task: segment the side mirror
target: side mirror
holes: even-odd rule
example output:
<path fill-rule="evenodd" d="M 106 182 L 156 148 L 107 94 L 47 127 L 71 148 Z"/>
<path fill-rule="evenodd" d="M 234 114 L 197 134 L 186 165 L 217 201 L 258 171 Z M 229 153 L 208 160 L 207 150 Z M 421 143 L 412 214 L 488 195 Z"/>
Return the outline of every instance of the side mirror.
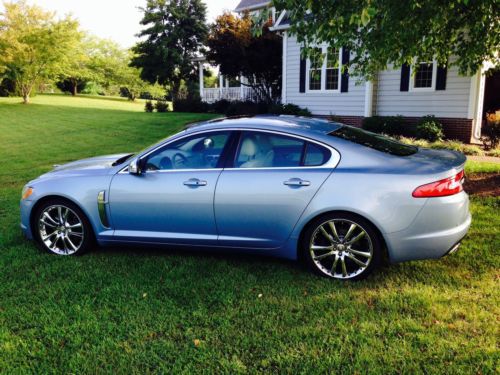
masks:
<path fill-rule="evenodd" d="M 135 158 L 129 163 L 128 170 L 129 174 L 138 175 L 140 175 L 142 172 L 139 159 Z"/>

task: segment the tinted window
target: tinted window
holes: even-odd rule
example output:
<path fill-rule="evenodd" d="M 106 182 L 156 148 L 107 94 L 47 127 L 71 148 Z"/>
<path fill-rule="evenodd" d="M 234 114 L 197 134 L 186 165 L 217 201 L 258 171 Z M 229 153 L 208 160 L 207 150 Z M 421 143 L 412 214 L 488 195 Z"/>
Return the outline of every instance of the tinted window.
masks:
<path fill-rule="evenodd" d="M 331 154 L 329 150 L 316 144 L 309 143 L 307 144 L 306 153 L 304 159 L 304 166 L 319 166 L 325 164 L 329 159 Z"/>
<path fill-rule="evenodd" d="M 304 148 L 305 142 L 299 139 L 269 133 L 249 132 L 243 132 L 237 154 L 236 159 L 235 167 L 242 168 L 284 167 L 293 167 L 300 166 L 302 153 Z"/>
<path fill-rule="evenodd" d="M 149 155 L 146 161 L 146 170 L 198 169 L 204 169 L 217 168 L 219 159 L 228 140 L 229 136 L 229 132 L 216 132 L 212 133 L 206 133 L 184 138 L 173 142 Z"/>
<path fill-rule="evenodd" d="M 416 147 L 403 144 L 387 137 L 360 129 L 348 126 L 344 126 L 330 133 L 330 135 L 356 143 L 379 151 L 399 156 L 406 156 L 414 154 L 419 150 Z"/>

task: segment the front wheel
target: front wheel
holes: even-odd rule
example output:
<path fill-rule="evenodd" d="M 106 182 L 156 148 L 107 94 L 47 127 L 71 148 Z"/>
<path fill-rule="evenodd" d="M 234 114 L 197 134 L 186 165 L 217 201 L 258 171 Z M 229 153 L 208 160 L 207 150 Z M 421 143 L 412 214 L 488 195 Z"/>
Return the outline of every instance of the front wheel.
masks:
<path fill-rule="evenodd" d="M 310 224 L 303 237 L 302 250 L 306 262 L 315 272 L 323 276 L 341 280 L 356 280 L 363 279 L 377 267 L 382 257 L 382 248 L 380 238 L 369 222 L 359 216 L 347 213 L 330 213 L 316 219 Z"/>
<path fill-rule="evenodd" d="M 53 199 L 42 204 L 36 211 L 34 215 L 33 230 L 35 238 L 39 246 L 44 250 L 57 255 L 79 255 L 89 250 L 92 244 L 93 238 L 93 232 L 90 224 L 84 213 L 74 204 L 62 199 Z"/>

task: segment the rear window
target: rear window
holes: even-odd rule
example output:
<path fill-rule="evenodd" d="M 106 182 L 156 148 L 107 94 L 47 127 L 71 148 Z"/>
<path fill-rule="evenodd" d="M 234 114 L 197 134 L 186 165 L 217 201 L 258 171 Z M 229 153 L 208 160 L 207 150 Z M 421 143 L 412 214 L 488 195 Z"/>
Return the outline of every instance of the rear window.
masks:
<path fill-rule="evenodd" d="M 412 146 L 401 143 L 385 136 L 373 133 L 360 129 L 348 126 L 342 126 L 342 127 L 328 134 L 335 137 L 337 137 L 349 141 L 386 153 L 398 156 L 407 156 L 415 154 L 418 150 L 417 147 Z"/>

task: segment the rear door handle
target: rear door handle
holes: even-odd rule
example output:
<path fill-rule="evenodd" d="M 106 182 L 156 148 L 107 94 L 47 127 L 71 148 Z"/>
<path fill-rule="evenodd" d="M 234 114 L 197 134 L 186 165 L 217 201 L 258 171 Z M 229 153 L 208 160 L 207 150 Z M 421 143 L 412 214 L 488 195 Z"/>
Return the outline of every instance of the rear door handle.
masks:
<path fill-rule="evenodd" d="M 193 187 L 201 186 L 205 186 L 207 185 L 207 181 L 198 179 L 196 178 L 192 178 L 182 183 L 186 186 L 195 186 Z"/>
<path fill-rule="evenodd" d="M 291 186 L 310 186 L 310 181 L 299 179 L 301 178 L 291 178 L 291 179 L 284 181 L 284 185 Z"/>

